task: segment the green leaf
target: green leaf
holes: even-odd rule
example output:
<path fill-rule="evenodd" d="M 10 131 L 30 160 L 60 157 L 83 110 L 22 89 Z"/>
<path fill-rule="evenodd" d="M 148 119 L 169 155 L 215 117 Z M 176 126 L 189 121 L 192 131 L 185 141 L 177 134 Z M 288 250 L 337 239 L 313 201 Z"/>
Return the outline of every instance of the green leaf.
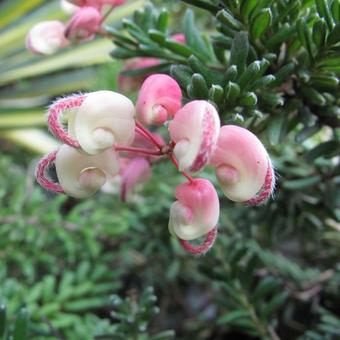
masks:
<path fill-rule="evenodd" d="M 301 18 L 297 21 L 296 26 L 299 38 L 301 43 L 306 49 L 310 58 L 313 59 L 314 54 L 313 49 L 314 51 L 314 48 L 312 40 L 312 36 L 310 30 L 307 25 L 304 18 Z"/>
<path fill-rule="evenodd" d="M 222 325 L 229 324 L 233 324 L 234 321 L 241 318 L 249 318 L 249 312 L 246 310 L 242 309 L 238 309 L 224 314 L 217 319 L 217 324 Z"/>
<path fill-rule="evenodd" d="M 227 11 L 228 10 L 223 9 L 219 11 L 216 16 L 217 20 L 226 25 L 232 29 L 234 29 L 238 31 L 243 29 L 243 25 L 237 20 L 233 17 L 234 16 Z"/>
<path fill-rule="evenodd" d="M 245 21 L 247 21 L 248 22 L 252 13 L 252 12 L 255 8 L 258 2 L 258 0 L 242 0 L 242 3 L 240 7 L 240 12 Z"/>
<path fill-rule="evenodd" d="M 277 279 L 270 276 L 267 277 L 263 278 L 257 286 L 252 296 L 252 300 L 255 304 L 258 302 L 263 300 L 264 296 L 268 294 L 274 292 L 272 291 L 278 287 L 278 281 Z"/>
<path fill-rule="evenodd" d="M 257 103 L 257 97 L 255 93 L 253 92 L 247 92 L 243 94 L 242 94 L 238 101 L 238 104 L 248 107 L 252 107 L 256 105 Z"/>
<path fill-rule="evenodd" d="M 270 26 L 271 25 L 272 17 L 272 13 L 270 9 L 271 8 L 265 8 L 260 11 L 254 18 L 251 23 L 250 28 L 250 32 L 252 37 L 256 39 L 258 39 L 262 37 L 262 36 Z"/>
<path fill-rule="evenodd" d="M 1 304 L 0 307 L 0 337 L 3 337 L 5 333 L 6 329 L 6 306 L 3 304 Z"/>
<path fill-rule="evenodd" d="M 171 65 L 170 72 L 171 76 L 176 79 L 176 80 L 183 89 L 187 89 L 186 88 L 190 83 L 191 78 L 192 76 L 192 72 L 190 68 L 186 66 L 182 65 L 173 65 L 172 67 Z"/>
<path fill-rule="evenodd" d="M 192 89 L 193 96 L 197 99 L 207 99 L 209 94 L 209 92 L 207 84 L 204 78 L 201 74 L 195 73 L 191 78 L 191 83 L 190 85 Z"/>
<path fill-rule="evenodd" d="M 319 157 L 323 156 L 324 157 L 330 157 L 335 156 L 340 149 L 340 142 L 338 141 L 332 140 L 320 144 L 315 147 L 309 151 L 305 154 L 305 159 L 307 162 L 311 162 L 318 158 Z"/>
<path fill-rule="evenodd" d="M 332 29 L 334 25 L 333 20 L 330 9 L 328 5 L 328 1 L 326 0 L 315 0 L 317 10 L 321 18 L 322 16 L 326 21 L 327 25 L 330 30 Z"/>
<path fill-rule="evenodd" d="M 223 101 L 224 93 L 224 91 L 222 87 L 218 85 L 212 85 L 212 86 L 209 91 L 209 99 L 214 102 L 219 106 Z"/>
<path fill-rule="evenodd" d="M 163 9 L 162 10 L 159 15 L 156 26 L 158 30 L 164 33 L 166 33 L 166 32 L 168 25 L 169 17 L 169 13 L 167 10 Z"/>
<path fill-rule="evenodd" d="M 249 51 L 249 47 L 248 34 L 245 32 L 241 32 L 237 34 L 236 33 L 235 39 L 234 37 L 233 41 L 230 54 L 230 60 L 229 64 L 232 65 L 236 65 L 239 73 L 243 73 L 246 63 Z"/>
<path fill-rule="evenodd" d="M 287 122 L 287 116 L 283 114 L 279 114 L 281 115 L 276 115 L 270 118 L 270 119 L 267 131 L 269 140 L 271 145 L 276 145 L 281 142 L 285 134 L 285 130 Z"/>
<path fill-rule="evenodd" d="M 21 309 L 23 310 L 20 310 L 16 317 L 13 334 L 13 340 L 23 340 L 28 339 L 27 337 L 28 323 L 28 314 L 26 309 Z"/>
<path fill-rule="evenodd" d="M 297 133 L 295 137 L 295 141 L 298 143 L 301 143 L 311 137 L 317 133 L 321 130 L 321 126 L 317 124 L 316 125 L 304 127 L 302 130 Z"/>
<path fill-rule="evenodd" d="M 334 20 L 339 21 L 340 21 L 340 0 L 333 0 L 331 8 L 331 10 Z"/>
<path fill-rule="evenodd" d="M 300 190 L 308 187 L 313 186 L 321 182 L 322 180 L 321 176 L 317 175 L 318 176 L 311 176 L 307 178 L 298 179 L 292 180 L 287 180 L 283 181 L 282 185 L 285 189 L 292 190 Z"/>
<path fill-rule="evenodd" d="M 195 50 L 195 55 L 201 55 L 205 56 L 203 61 L 210 61 L 212 56 L 210 55 L 210 51 L 208 50 L 205 42 L 199 30 L 196 28 L 194 20 L 194 16 L 193 12 L 189 9 L 185 12 L 184 19 L 184 32 L 186 39 L 186 43 L 194 52 Z"/>
<path fill-rule="evenodd" d="M 327 43 L 331 45 L 336 44 L 339 42 L 340 42 L 340 23 L 337 23 L 336 25 L 330 33 L 327 38 Z"/>
<path fill-rule="evenodd" d="M 312 36 L 313 36 L 313 40 L 318 49 L 321 49 L 325 44 L 327 32 L 327 25 L 324 19 L 322 18 L 321 18 L 314 23 L 313 27 L 313 31 Z"/>
<path fill-rule="evenodd" d="M 233 106 L 238 98 L 240 94 L 241 91 L 239 85 L 233 82 L 229 81 L 225 88 L 225 101 L 228 106 Z"/>
<path fill-rule="evenodd" d="M 271 315 L 278 309 L 283 305 L 287 298 L 289 294 L 285 291 L 284 291 L 280 293 L 279 293 L 273 297 L 273 299 L 268 303 L 264 305 L 264 309 L 263 307 L 261 313 L 261 317 L 263 320 L 267 320 L 270 315 Z"/>
<path fill-rule="evenodd" d="M 238 80 L 238 83 L 241 89 L 241 90 L 245 90 L 258 76 L 260 73 L 261 69 L 261 65 L 260 61 L 255 61 L 249 65 L 245 71 Z"/>

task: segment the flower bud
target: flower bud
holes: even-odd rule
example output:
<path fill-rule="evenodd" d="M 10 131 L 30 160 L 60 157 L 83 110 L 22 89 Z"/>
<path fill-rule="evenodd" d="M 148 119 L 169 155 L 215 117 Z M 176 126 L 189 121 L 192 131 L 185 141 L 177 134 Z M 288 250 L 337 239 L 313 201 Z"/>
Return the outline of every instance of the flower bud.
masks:
<path fill-rule="evenodd" d="M 215 148 L 220 128 L 220 119 L 215 107 L 206 101 L 202 100 L 197 100 L 188 103 L 181 109 L 177 112 L 174 118 L 169 125 L 169 130 L 171 138 L 176 144 L 174 148 L 174 153 L 179 163 L 179 171 L 188 170 L 195 172 L 203 168 L 209 161 Z"/>
<path fill-rule="evenodd" d="M 83 95 L 72 96 L 58 100 L 50 107 L 48 114 L 48 123 L 51 130 L 54 135 L 68 145 L 75 147 L 81 147 L 86 153 L 94 155 L 114 146 L 117 143 L 124 145 L 129 145 L 133 140 L 135 132 L 134 109 L 133 103 L 126 97 L 118 93 L 110 91 L 98 91 Z M 68 118 L 68 131 L 65 131 L 61 124 L 62 118 Z"/>
<path fill-rule="evenodd" d="M 100 27 L 101 23 L 102 17 L 101 13 L 96 8 L 92 7 L 82 7 L 74 14 L 67 25 L 65 33 L 66 37 L 71 40 L 77 42 L 85 40 L 90 39 L 95 36 L 96 33 Z"/>
<path fill-rule="evenodd" d="M 250 204 L 261 204 L 272 194 L 275 183 L 275 178 L 273 168 L 267 152 L 259 139 L 252 133 L 244 128 L 232 125 L 226 125 L 221 128 L 216 150 L 210 162 L 216 167 L 216 176 L 225 195 L 230 199 L 237 202 L 244 202 Z"/>
<path fill-rule="evenodd" d="M 141 123 L 149 125 L 150 124 L 161 125 L 171 117 L 173 117 L 180 108 L 181 104 L 182 95 L 180 87 L 174 79 L 164 74 L 156 74 L 148 77 L 144 82 L 139 93 L 136 105 L 136 114 L 137 118 Z"/>
<path fill-rule="evenodd" d="M 67 145 L 63 145 L 58 151 L 55 158 L 55 164 L 58 180 L 60 185 L 66 194 L 76 198 L 82 198 L 90 196 L 100 189 L 107 179 L 118 173 L 119 167 L 115 152 L 111 149 L 105 151 L 105 152 L 92 156 L 81 153 L 75 149 Z"/>
<path fill-rule="evenodd" d="M 26 45 L 27 49 L 36 54 L 46 55 L 50 55 L 56 52 L 61 48 L 65 47 L 68 43 L 68 42 L 64 35 L 65 27 L 63 23 L 55 20 L 51 21 L 47 21 L 41 22 L 32 27 L 27 36 L 26 41 Z"/>
<path fill-rule="evenodd" d="M 74 4 L 70 1 L 66 0 L 60 0 L 60 6 L 63 11 L 67 14 L 71 15 L 78 11 L 80 7 Z"/>
<path fill-rule="evenodd" d="M 138 185 L 146 182 L 150 179 L 151 175 L 151 168 L 150 164 L 146 158 L 142 157 L 133 157 L 128 163 L 121 175 L 122 181 L 121 179 L 121 183 L 120 196 L 122 201 L 128 200 L 130 194 Z"/>
<path fill-rule="evenodd" d="M 182 240 L 194 240 L 210 232 L 217 224 L 219 216 L 219 200 L 215 189 L 209 181 L 205 179 L 194 179 L 193 182 L 188 182 L 180 185 L 176 188 L 175 195 L 177 201 L 172 204 L 170 211 L 169 230 L 171 234 L 175 235 Z"/>
<path fill-rule="evenodd" d="M 184 34 L 182 33 L 178 33 L 173 35 L 172 34 L 171 39 L 174 40 L 179 43 L 185 44 L 186 42 L 186 38 Z"/>

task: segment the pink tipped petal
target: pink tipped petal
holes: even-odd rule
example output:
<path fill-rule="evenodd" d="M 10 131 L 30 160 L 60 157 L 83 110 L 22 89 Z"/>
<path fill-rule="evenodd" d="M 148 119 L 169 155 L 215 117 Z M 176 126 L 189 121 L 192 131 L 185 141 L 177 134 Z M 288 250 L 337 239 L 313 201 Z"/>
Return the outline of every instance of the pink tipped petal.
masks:
<path fill-rule="evenodd" d="M 77 42 L 85 40 L 90 39 L 95 36 L 96 33 L 100 27 L 101 23 L 102 17 L 101 13 L 96 8 L 92 7 L 82 7 L 73 15 L 68 24 L 66 28 L 65 34 L 67 38 L 73 41 Z"/>
<path fill-rule="evenodd" d="M 260 140 L 252 133 L 246 129 L 232 125 L 228 125 L 221 128 L 216 150 L 210 162 L 216 167 L 216 175 L 218 180 L 225 195 L 230 199 L 237 202 L 245 202 L 249 204 L 261 204 L 269 197 L 273 190 L 274 186 L 275 178 L 273 170 L 268 154 Z"/>
<path fill-rule="evenodd" d="M 55 20 L 51 21 L 47 21 L 41 22 L 33 26 L 29 32 L 26 38 L 26 45 L 27 49 L 36 54 L 46 55 L 50 55 L 56 52 L 61 48 L 65 47 L 68 43 L 68 42 L 64 35 L 65 31 L 65 27 L 63 23 Z"/>
<path fill-rule="evenodd" d="M 58 150 L 55 150 L 44 157 L 40 160 L 36 168 L 35 174 L 37 182 L 41 185 L 44 189 L 53 191 L 57 193 L 64 193 L 64 191 L 60 184 L 58 183 L 53 182 L 50 178 L 48 178 L 47 170 L 52 166 L 53 166 L 55 161 Z"/>
<path fill-rule="evenodd" d="M 50 130 L 54 136 L 63 142 L 73 147 L 78 148 L 79 144 L 77 140 L 67 131 L 65 129 L 61 121 L 66 118 L 66 111 L 71 110 L 78 109 L 84 101 L 85 97 L 84 95 L 74 95 L 68 97 L 62 98 L 55 101 L 50 107 L 48 111 L 48 123 Z"/>
<path fill-rule="evenodd" d="M 177 200 L 172 204 L 170 212 L 169 229 L 170 233 L 175 235 L 179 238 L 186 241 L 197 239 L 211 231 L 217 224 L 219 216 L 219 200 L 215 189 L 209 181 L 205 179 L 194 179 L 193 182 L 188 182 L 180 185 L 176 188 L 175 195 Z"/>
<path fill-rule="evenodd" d="M 214 227 L 212 230 L 207 233 L 205 238 L 202 244 L 196 245 L 195 245 L 190 242 L 179 238 L 179 241 L 182 247 L 188 252 L 194 255 L 203 255 L 207 253 L 210 250 L 214 243 L 216 239 L 217 235 L 217 227 Z"/>
<path fill-rule="evenodd" d="M 156 74 L 148 77 L 144 82 L 139 93 L 136 105 L 136 111 L 137 119 L 142 123 L 147 125 L 151 124 L 160 125 L 170 118 L 174 116 L 181 106 L 182 95 L 180 87 L 175 80 L 168 76 L 163 74 Z"/>
<path fill-rule="evenodd" d="M 150 164 L 145 158 L 141 157 L 138 157 L 131 159 L 122 174 L 122 179 L 120 195 L 122 201 L 126 201 L 130 193 L 135 189 L 137 185 L 147 182 L 151 176 L 151 169 Z"/>
<path fill-rule="evenodd" d="M 179 43 L 185 44 L 186 43 L 186 39 L 184 34 L 182 33 L 178 33 L 173 35 L 172 34 L 171 39 L 177 41 Z"/>
<path fill-rule="evenodd" d="M 170 137 L 176 144 L 174 149 L 174 153 L 179 163 L 179 171 L 188 170 L 195 172 L 201 170 L 209 161 L 215 149 L 220 129 L 220 119 L 215 107 L 206 101 L 202 100 L 197 100 L 188 103 L 181 109 L 177 112 L 172 122 L 170 122 L 169 127 Z"/>
<path fill-rule="evenodd" d="M 58 180 L 64 192 L 70 196 L 77 198 L 82 198 L 90 196 L 100 189 L 108 179 L 119 173 L 119 164 L 114 150 L 110 149 L 93 156 L 78 152 L 76 149 L 64 144 L 58 151 L 55 157 L 55 163 Z"/>

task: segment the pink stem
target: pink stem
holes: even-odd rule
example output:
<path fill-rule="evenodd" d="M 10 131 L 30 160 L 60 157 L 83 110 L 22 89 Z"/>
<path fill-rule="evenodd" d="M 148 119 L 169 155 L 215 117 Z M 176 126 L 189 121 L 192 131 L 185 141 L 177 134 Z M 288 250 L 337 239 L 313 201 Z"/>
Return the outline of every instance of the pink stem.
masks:
<path fill-rule="evenodd" d="M 114 150 L 119 151 L 133 152 L 143 154 L 145 155 L 149 155 L 160 156 L 164 154 L 160 151 L 155 151 L 141 148 L 131 147 L 120 147 L 118 146 L 114 148 L 116 149 Z"/>
<path fill-rule="evenodd" d="M 106 20 L 111 13 L 112 13 L 116 6 L 114 5 L 111 6 L 111 7 L 105 14 L 102 18 L 101 20 L 101 24 Z"/>
<path fill-rule="evenodd" d="M 160 144 L 144 126 L 143 128 L 143 125 L 137 122 L 136 121 L 136 126 L 139 130 L 143 132 L 146 137 L 158 148 L 161 150 L 164 145 Z"/>
<path fill-rule="evenodd" d="M 47 168 L 51 166 L 54 163 L 58 150 L 55 150 L 47 155 L 41 159 L 36 168 L 36 170 L 35 175 L 38 183 L 45 189 L 53 191 L 57 193 L 64 193 L 64 191 L 59 183 L 55 183 L 46 177 L 46 172 Z"/>
<path fill-rule="evenodd" d="M 176 167 L 178 169 L 179 167 L 177 159 L 176 159 L 172 153 L 170 153 L 169 156 L 170 159 Z M 188 179 L 190 183 L 194 183 L 194 179 L 188 174 L 186 172 L 182 171 L 181 174 Z"/>
<path fill-rule="evenodd" d="M 217 227 L 215 227 L 210 231 L 208 232 L 204 241 L 202 244 L 196 246 L 192 244 L 188 241 L 178 238 L 181 245 L 185 250 L 192 254 L 197 255 L 202 255 L 208 252 L 209 250 L 213 245 L 216 239 L 217 235 Z"/>

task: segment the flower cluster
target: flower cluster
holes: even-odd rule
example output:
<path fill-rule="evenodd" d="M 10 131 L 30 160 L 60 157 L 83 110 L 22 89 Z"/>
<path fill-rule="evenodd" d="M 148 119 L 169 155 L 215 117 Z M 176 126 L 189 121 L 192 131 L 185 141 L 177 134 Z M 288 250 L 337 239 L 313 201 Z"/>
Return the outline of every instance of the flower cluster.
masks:
<path fill-rule="evenodd" d="M 27 36 L 26 41 L 26 47 L 32 52 L 36 54 L 49 55 L 54 53 L 73 42 L 77 43 L 91 39 L 97 34 L 106 16 L 103 14 L 105 5 L 111 5 L 111 10 L 116 6 L 123 4 L 126 0 L 61 0 L 61 7 L 66 13 L 72 15 L 67 24 L 56 20 L 44 21 L 39 23 L 32 27 Z"/>
<path fill-rule="evenodd" d="M 120 178 L 121 185 L 120 192 L 124 201 L 137 184 L 147 181 L 151 176 L 151 166 L 160 159 L 169 159 L 183 175 L 187 181 L 175 189 L 176 200 L 170 208 L 169 232 L 178 238 L 184 249 L 194 254 L 202 254 L 208 251 L 216 239 L 219 214 L 219 200 L 215 187 L 205 178 L 193 178 L 192 174 L 198 172 L 208 165 L 215 166 L 216 176 L 224 194 L 233 201 L 254 205 L 262 204 L 270 197 L 274 187 L 274 174 L 272 165 L 266 150 L 256 136 L 244 128 L 232 125 L 220 126 L 219 114 L 213 105 L 203 100 L 194 100 L 182 106 L 182 96 L 180 88 L 176 81 L 167 75 L 155 74 L 146 79 L 141 88 L 135 105 L 126 97 L 116 92 L 104 91 L 76 95 L 60 99 L 51 105 L 48 112 L 48 122 L 51 132 L 64 143 L 58 150 L 54 151 L 42 159 L 37 166 L 36 174 L 37 180 L 44 188 L 79 198 L 90 196 L 107 182 L 115 178 Z M 145 125 L 161 126 L 165 123 L 167 127 L 170 141 L 166 144 L 161 136 L 148 130 Z M 49 176 L 48 169 L 54 164 L 58 180 L 54 182 Z M 198 243 L 203 236 L 203 242 Z"/>

